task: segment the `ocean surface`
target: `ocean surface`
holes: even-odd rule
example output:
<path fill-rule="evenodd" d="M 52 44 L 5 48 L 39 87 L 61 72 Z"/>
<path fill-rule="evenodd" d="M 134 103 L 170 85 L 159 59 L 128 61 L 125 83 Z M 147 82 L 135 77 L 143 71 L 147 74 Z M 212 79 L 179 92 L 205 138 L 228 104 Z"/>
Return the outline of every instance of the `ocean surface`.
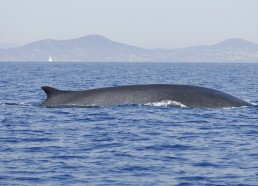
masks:
<path fill-rule="evenodd" d="M 207 64 L 195 63 L 189 64 L 181 63 L 0 63 L 0 185 L 97 185 L 110 186 L 172 185 L 258 185 L 258 106 L 235 108 L 213 109 L 199 109 L 176 107 L 169 107 L 165 105 L 129 105 L 108 107 L 62 108 L 44 108 L 37 106 L 47 98 L 41 87 L 46 85 L 65 90 L 80 90 L 111 86 L 153 83 L 198 85 L 223 91 L 258 105 L 258 64 Z"/>

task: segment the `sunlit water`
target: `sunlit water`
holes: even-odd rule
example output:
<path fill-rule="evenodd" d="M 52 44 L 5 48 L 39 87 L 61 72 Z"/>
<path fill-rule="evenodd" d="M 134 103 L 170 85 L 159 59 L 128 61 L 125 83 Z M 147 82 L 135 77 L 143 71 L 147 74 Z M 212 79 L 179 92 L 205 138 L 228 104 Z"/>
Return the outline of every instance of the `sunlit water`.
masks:
<path fill-rule="evenodd" d="M 195 109 L 180 107 L 169 107 L 165 105 L 134 105 L 105 107 L 77 108 L 73 107 L 63 108 L 42 108 L 38 106 L 47 97 L 40 87 L 46 85 L 62 89 L 77 90 L 120 85 L 154 83 L 186 84 L 203 86 L 220 90 L 241 98 L 258 105 L 258 64 L 185 64 L 161 63 L 0 63 L 0 185 L 257 185 L 258 181 L 258 107 L 252 107 L 217 109 Z"/>

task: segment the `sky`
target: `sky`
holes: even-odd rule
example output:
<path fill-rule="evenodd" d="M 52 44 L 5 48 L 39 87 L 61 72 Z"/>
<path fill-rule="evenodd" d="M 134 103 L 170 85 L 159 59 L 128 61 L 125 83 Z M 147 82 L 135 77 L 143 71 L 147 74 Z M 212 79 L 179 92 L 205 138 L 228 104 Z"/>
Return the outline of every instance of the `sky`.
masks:
<path fill-rule="evenodd" d="M 95 34 L 101 35 L 112 40 L 144 48 L 165 48 L 169 49 L 186 47 L 197 45 L 208 45 L 217 43 L 230 38 L 242 38 L 253 42 L 258 43 L 258 26 L 257 22 L 258 14 L 258 0 L 0 0 L 0 43 L 15 43 L 21 45 L 35 41 L 45 39 L 55 39 L 59 40 L 68 39 L 72 39 L 88 35 Z"/>

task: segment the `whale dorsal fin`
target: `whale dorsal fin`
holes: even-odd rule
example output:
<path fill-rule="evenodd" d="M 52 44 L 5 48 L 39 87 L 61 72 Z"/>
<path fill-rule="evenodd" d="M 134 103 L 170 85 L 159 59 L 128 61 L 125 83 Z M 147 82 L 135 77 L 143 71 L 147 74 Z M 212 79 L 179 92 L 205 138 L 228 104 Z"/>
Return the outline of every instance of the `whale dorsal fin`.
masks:
<path fill-rule="evenodd" d="M 47 94 L 47 98 L 49 98 L 61 93 L 64 92 L 64 91 L 56 89 L 52 87 L 46 86 L 42 86 L 44 87 L 41 87 L 45 92 Z"/>

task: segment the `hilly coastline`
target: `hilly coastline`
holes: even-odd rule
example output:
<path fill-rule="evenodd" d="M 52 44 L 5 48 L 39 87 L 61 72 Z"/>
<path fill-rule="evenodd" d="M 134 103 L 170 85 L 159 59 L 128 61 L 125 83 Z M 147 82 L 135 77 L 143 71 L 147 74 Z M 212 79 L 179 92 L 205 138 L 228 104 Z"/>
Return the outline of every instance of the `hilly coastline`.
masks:
<path fill-rule="evenodd" d="M 176 49 L 169 50 L 167 49 L 146 49 L 113 41 L 99 35 L 91 35 L 83 37 L 67 40 L 57 40 L 49 39 L 33 42 L 19 47 L 7 49 L 0 49 L 0 61 L 13 61 L 46 62 L 51 55 L 53 61 L 62 62 L 258 62 L 258 44 L 253 43 L 242 39 L 229 39 L 214 45 L 207 45 Z"/>

